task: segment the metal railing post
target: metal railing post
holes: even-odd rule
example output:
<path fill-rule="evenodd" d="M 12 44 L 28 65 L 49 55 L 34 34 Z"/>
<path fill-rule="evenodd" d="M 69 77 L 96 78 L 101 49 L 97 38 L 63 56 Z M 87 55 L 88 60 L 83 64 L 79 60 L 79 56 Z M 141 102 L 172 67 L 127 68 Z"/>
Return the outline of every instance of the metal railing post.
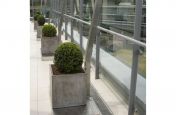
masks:
<path fill-rule="evenodd" d="M 65 15 L 64 19 L 65 17 L 65 40 L 67 40 L 67 25 L 68 21 L 67 23 L 67 17 Z M 68 0 L 64 0 L 66 1 L 65 12 L 66 15 L 67 13 L 67 6 Z"/>
<path fill-rule="evenodd" d="M 50 0 L 50 22 L 51 24 L 52 16 L 52 0 Z"/>
<path fill-rule="evenodd" d="M 89 98 L 90 95 L 90 64 L 93 48 L 93 43 L 96 38 L 97 32 L 97 28 L 99 21 L 100 16 L 101 14 L 100 15 L 102 4 L 102 0 L 96 0 L 95 7 L 93 14 L 93 16 L 89 32 L 89 35 L 86 49 L 85 60 L 85 68 L 87 76 L 87 94 Z"/>
<path fill-rule="evenodd" d="M 55 12 L 54 14 L 54 24 L 58 26 L 56 20 L 57 22 Z M 56 10 L 56 4 L 57 6 L 56 1 L 57 0 L 54 0 L 54 4 L 53 4 L 54 6 L 54 10 Z"/>
<path fill-rule="evenodd" d="M 59 5 L 58 6 L 59 2 L 58 1 L 60 0 L 56 0 L 56 4 L 55 2 L 56 6 L 55 11 L 58 11 Z M 56 15 L 57 24 L 56 22 L 57 26 L 59 25 L 58 21 L 59 19 L 58 15 L 54 14 Z"/>
<path fill-rule="evenodd" d="M 132 65 L 131 80 L 130 87 L 129 98 L 129 102 L 128 115 L 134 115 L 135 107 L 135 100 L 136 94 L 135 96 L 136 90 L 137 77 L 138 65 L 138 60 L 139 50 L 139 46 L 135 44 L 134 43 L 133 50 L 133 60 Z M 142 0 L 137 0 L 136 3 L 136 10 L 135 8 L 136 15 L 135 19 L 134 34 L 134 39 L 139 40 L 140 40 L 141 27 L 142 17 Z"/>
<path fill-rule="evenodd" d="M 82 43 L 83 37 L 82 39 L 83 33 L 83 25 L 80 21 L 79 23 L 79 27 L 80 37 L 80 46 L 82 51 L 83 49 Z M 79 0 L 79 4 L 80 14 L 80 19 L 83 20 L 83 0 Z"/>
<path fill-rule="evenodd" d="M 74 5 L 73 0 L 71 0 L 70 3 L 71 16 L 74 16 Z M 71 42 L 75 41 L 73 39 L 73 19 L 71 19 Z"/>
<path fill-rule="evenodd" d="M 32 7 L 33 19 L 34 21 L 34 2 L 33 4 L 34 0 L 32 0 Z"/>
<path fill-rule="evenodd" d="M 44 0 L 44 15 L 46 18 L 46 0 Z"/>
<path fill-rule="evenodd" d="M 66 4 L 65 0 L 62 0 L 61 5 L 62 3 L 61 7 L 61 11 L 60 22 L 58 17 L 58 25 L 59 23 L 58 28 L 58 41 L 62 40 L 61 39 L 62 30 L 60 29 L 62 29 L 62 25 L 64 16 L 65 6 L 65 2 Z"/>
<path fill-rule="evenodd" d="M 98 30 L 96 38 L 96 58 L 95 62 L 96 60 L 95 65 L 96 65 L 95 68 L 95 79 L 99 79 L 99 68 L 100 64 L 99 66 L 100 62 L 99 64 L 100 60 L 100 30 Z"/>
<path fill-rule="evenodd" d="M 42 5 L 42 0 L 40 0 L 41 2 L 41 8 L 40 9 L 43 14 L 42 9 L 43 6 Z"/>
<path fill-rule="evenodd" d="M 97 29 L 96 43 L 96 56 L 95 69 L 95 79 L 99 79 L 99 74 L 100 60 L 100 31 L 101 30 Z M 99 11 L 100 14 L 99 19 L 100 21 L 99 20 L 98 26 L 101 20 L 101 24 L 102 22 L 102 7 L 100 7 L 100 13 Z"/>

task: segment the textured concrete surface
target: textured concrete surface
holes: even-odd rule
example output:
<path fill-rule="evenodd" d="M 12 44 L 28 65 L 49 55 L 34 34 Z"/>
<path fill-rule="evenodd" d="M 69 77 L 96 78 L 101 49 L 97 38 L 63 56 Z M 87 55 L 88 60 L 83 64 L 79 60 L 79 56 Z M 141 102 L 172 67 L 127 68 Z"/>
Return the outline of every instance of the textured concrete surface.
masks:
<path fill-rule="evenodd" d="M 35 24 L 31 23 L 30 36 L 30 115 L 101 115 L 101 113 L 98 108 L 96 104 L 94 102 L 92 98 L 91 97 L 88 101 L 87 99 L 87 105 L 85 106 L 72 107 L 60 109 L 52 109 L 51 101 L 50 97 L 50 90 L 49 69 L 49 65 L 54 63 L 52 62 L 54 61 L 42 61 L 41 53 L 40 48 L 41 48 L 41 44 L 39 40 L 38 42 L 36 39 L 36 33 L 34 30 L 34 25 Z"/>
<path fill-rule="evenodd" d="M 37 38 L 40 38 L 41 40 L 42 36 L 42 27 L 44 26 L 37 26 Z"/>
<path fill-rule="evenodd" d="M 53 56 L 55 51 L 58 46 L 60 42 L 58 40 L 57 36 L 53 37 L 42 37 L 41 42 L 41 48 L 42 56 Z"/>
<path fill-rule="evenodd" d="M 86 85 L 86 74 L 84 73 L 69 74 L 53 75 L 52 71 L 52 67 L 51 70 L 51 86 L 50 90 L 51 89 L 52 100 L 52 104 L 53 108 L 57 108 L 68 107 L 74 106 L 85 105 L 86 103 L 87 97 L 86 90 L 87 92 Z"/>
<path fill-rule="evenodd" d="M 34 30 L 37 30 L 38 22 L 36 21 L 34 21 Z"/>

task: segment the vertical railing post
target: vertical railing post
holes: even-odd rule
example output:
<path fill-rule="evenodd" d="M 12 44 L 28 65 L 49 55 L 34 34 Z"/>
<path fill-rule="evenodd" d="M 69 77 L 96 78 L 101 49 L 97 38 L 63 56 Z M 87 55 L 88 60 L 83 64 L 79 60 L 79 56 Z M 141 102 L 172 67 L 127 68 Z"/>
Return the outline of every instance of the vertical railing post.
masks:
<path fill-rule="evenodd" d="M 46 0 L 44 0 L 44 15 L 46 18 Z"/>
<path fill-rule="evenodd" d="M 54 14 L 55 6 L 55 0 L 53 0 L 53 22 L 55 25 L 55 12 Z"/>
<path fill-rule="evenodd" d="M 66 4 L 65 0 L 61 0 L 61 5 L 62 3 L 61 7 L 61 11 L 60 22 L 58 17 L 58 25 L 59 23 L 58 28 L 58 41 L 62 40 L 61 39 L 62 29 L 62 25 L 64 16 L 65 6 L 65 2 Z"/>
<path fill-rule="evenodd" d="M 80 22 L 79 21 L 79 25 L 80 39 L 80 47 L 83 52 L 82 39 L 83 41 L 82 35 L 83 37 L 83 26 L 81 25 L 84 25 Z M 79 4 L 80 14 L 80 19 L 83 20 L 83 0 L 79 0 Z"/>
<path fill-rule="evenodd" d="M 73 2 L 75 1 L 71 0 L 70 0 L 70 4 L 71 16 L 74 16 L 74 3 Z M 71 19 L 71 42 L 75 41 L 73 39 L 73 19 Z"/>
<path fill-rule="evenodd" d="M 50 18 L 50 22 L 51 24 L 52 16 L 52 0 L 50 0 L 50 16 L 49 14 Z"/>
<path fill-rule="evenodd" d="M 42 9 L 42 0 L 41 1 L 41 8 L 40 9 L 43 14 Z"/>
<path fill-rule="evenodd" d="M 54 9 L 54 0 L 52 0 L 52 23 L 54 20 L 54 11 L 53 13 Z"/>
<path fill-rule="evenodd" d="M 99 79 L 99 70 L 100 62 L 99 64 L 100 60 L 100 30 L 97 30 L 96 43 L 96 58 L 95 62 L 96 60 L 95 65 L 95 79 Z M 104 6 L 100 7 L 100 11 L 99 14 L 100 12 L 99 21 L 100 19 L 99 23 L 97 24 L 99 24 L 101 20 L 101 24 L 102 22 L 102 7 Z"/>
<path fill-rule="evenodd" d="M 57 25 L 57 23 L 56 20 L 57 22 L 56 18 L 56 14 L 54 11 L 54 19 L 54 24 Z M 56 5 L 56 0 L 54 0 L 54 10 L 55 11 L 56 11 L 56 7 L 57 3 Z"/>
<path fill-rule="evenodd" d="M 133 60 L 132 65 L 131 80 L 130 86 L 129 99 L 129 104 L 128 115 L 134 115 L 135 107 L 135 100 L 136 94 L 135 96 L 136 90 L 137 77 L 138 63 L 139 47 L 139 46 L 134 44 L 133 49 Z M 142 15 L 142 0 L 137 0 L 136 3 L 135 13 L 136 13 L 135 19 L 134 34 L 134 39 L 139 40 L 140 40 L 141 27 Z"/>
<path fill-rule="evenodd" d="M 32 0 L 32 9 L 33 21 L 34 19 L 34 2 L 33 4 L 34 0 Z"/>
<path fill-rule="evenodd" d="M 67 17 L 65 15 L 65 40 L 67 40 Z M 65 12 L 66 15 L 67 13 L 67 8 L 68 0 L 64 0 L 66 1 Z"/>
<path fill-rule="evenodd" d="M 58 1 L 60 0 L 56 0 L 56 4 L 55 2 L 56 6 L 55 12 L 56 11 L 58 11 L 59 6 L 59 2 Z M 57 26 L 59 25 L 58 22 L 59 19 L 58 14 L 55 13 L 56 16 Z"/>
<path fill-rule="evenodd" d="M 97 32 L 97 27 L 99 23 L 99 19 L 101 14 L 100 15 L 102 4 L 102 0 L 96 0 L 95 6 L 93 14 L 93 16 L 89 32 L 89 35 L 86 49 L 85 60 L 85 68 L 87 76 L 87 95 L 89 98 L 90 94 L 90 64 L 93 48 L 93 44 L 96 38 Z"/>
<path fill-rule="evenodd" d="M 96 58 L 95 62 L 96 60 L 95 65 L 95 79 L 99 79 L 99 68 L 100 64 L 99 66 L 100 62 L 99 64 L 100 60 L 100 32 L 101 31 L 97 30 L 96 43 Z"/>

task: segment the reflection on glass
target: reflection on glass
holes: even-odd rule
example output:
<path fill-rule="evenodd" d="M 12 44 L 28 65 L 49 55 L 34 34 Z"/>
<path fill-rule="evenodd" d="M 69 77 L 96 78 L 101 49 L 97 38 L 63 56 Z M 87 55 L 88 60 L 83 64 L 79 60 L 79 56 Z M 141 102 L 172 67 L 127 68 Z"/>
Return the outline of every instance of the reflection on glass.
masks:
<path fill-rule="evenodd" d="M 146 75 L 146 52 L 145 48 L 141 47 L 140 48 L 140 52 L 139 50 L 140 53 L 138 61 L 138 73 L 144 77 L 145 79 Z"/>
<path fill-rule="evenodd" d="M 118 60 L 120 61 L 127 66 L 130 67 L 132 66 L 133 50 L 133 44 L 130 42 L 124 39 L 119 38 L 110 34 L 101 31 L 100 42 L 100 47 L 106 51 L 106 52 L 110 54 Z M 138 66 L 138 73 L 145 78 L 146 76 L 146 53 L 145 49 L 146 48 L 140 47 L 140 51 Z M 141 41 L 143 41 L 142 39 Z"/>
<path fill-rule="evenodd" d="M 135 12 L 135 0 L 128 1 L 126 0 L 106 0 L 103 2 L 102 13 L 102 24 L 106 25 L 110 27 L 109 29 L 121 34 L 131 37 L 133 37 L 134 32 L 134 28 Z M 142 28 L 141 32 L 142 37 L 146 36 L 145 28 L 146 22 L 146 13 L 145 0 L 143 1 L 143 5 L 142 24 Z"/>
<path fill-rule="evenodd" d="M 129 42 L 123 39 L 117 38 L 117 37 L 112 35 L 105 32 L 102 32 L 101 30 L 100 43 L 100 47 L 113 56 L 119 60 L 123 63 L 130 67 L 131 67 L 132 63 L 132 44 Z"/>
<path fill-rule="evenodd" d="M 146 49 L 144 47 L 140 47 L 139 51 L 140 55 L 139 53 L 138 64 L 138 73 L 144 77 L 145 79 L 146 77 Z M 146 8 L 143 8 L 142 11 L 142 17 L 141 32 L 141 40 L 139 41 L 146 43 Z M 146 0 L 144 0 L 143 3 L 144 6 L 143 7 L 145 6 L 146 2 Z"/>

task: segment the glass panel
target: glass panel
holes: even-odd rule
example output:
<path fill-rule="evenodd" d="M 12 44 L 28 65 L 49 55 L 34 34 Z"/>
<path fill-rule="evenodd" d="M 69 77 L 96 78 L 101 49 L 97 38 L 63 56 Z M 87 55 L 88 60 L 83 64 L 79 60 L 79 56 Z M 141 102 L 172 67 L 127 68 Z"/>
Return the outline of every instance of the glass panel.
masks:
<path fill-rule="evenodd" d="M 128 36 L 133 37 L 134 30 L 134 26 L 135 10 L 135 5 L 133 5 L 134 3 L 130 1 L 118 0 L 104 0 L 103 2 L 103 6 L 102 17 L 103 21 L 102 24 L 108 26 L 110 30 L 112 30 L 121 34 Z"/>
<path fill-rule="evenodd" d="M 141 46 L 139 51 L 140 53 L 138 63 L 138 72 L 142 77 L 146 78 L 146 48 L 142 47 Z M 139 41 L 146 43 L 146 5 L 145 7 L 146 3 L 146 0 L 143 1 L 142 17 L 141 32 L 141 40 Z"/>
<path fill-rule="evenodd" d="M 132 63 L 132 45 L 133 47 L 132 43 L 126 40 L 118 38 L 118 37 L 101 31 L 100 42 L 100 47 L 103 49 L 109 54 L 114 57 L 118 60 L 122 62 L 124 64 L 130 67 L 131 67 Z"/>
<path fill-rule="evenodd" d="M 138 61 L 138 73 L 144 77 L 145 79 L 146 77 L 146 49 L 142 47 L 140 47 L 140 53 Z"/>
<path fill-rule="evenodd" d="M 82 19 L 87 22 L 91 22 L 91 19 L 93 14 L 92 3 L 91 4 L 92 0 L 83 0 L 82 13 Z M 90 26 L 86 24 L 82 24 L 82 27 L 83 37 L 84 35 L 87 39 L 89 32 Z"/>

